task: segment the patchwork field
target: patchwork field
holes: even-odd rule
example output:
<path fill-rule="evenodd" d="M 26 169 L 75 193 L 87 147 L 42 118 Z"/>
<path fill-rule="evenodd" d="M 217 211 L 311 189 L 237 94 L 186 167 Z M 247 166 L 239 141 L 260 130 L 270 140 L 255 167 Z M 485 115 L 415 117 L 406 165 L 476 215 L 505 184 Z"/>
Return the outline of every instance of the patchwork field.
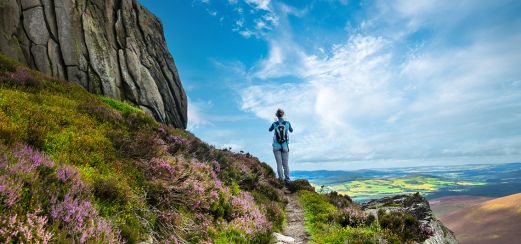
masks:
<path fill-rule="evenodd" d="M 485 185 L 486 183 L 482 182 L 462 181 L 446 179 L 430 176 L 417 175 L 415 176 L 407 176 L 399 178 L 386 178 L 364 179 L 349 181 L 344 183 L 334 184 L 324 186 L 323 191 L 336 191 L 342 194 L 346 194 L 358 200 L 362 200 L 381 197 L 387 195 L 393 195 L 403 193 L 411 193 L 420 192 L 426 194 L 438 191 L 443 189 L 452 188 L 453 191 L 457 191 L 459 186 L 476 186 Z M 321 189 L 321 186 L 315 185 L 316 189 Z"/>
<path fill-rule="evenodd" d="M 308 179 L 319 192 L 327 192 L 334 191 L 348 195 L 355 201 L 361 201 L 404 193 L 420 192 L 430 200 L 443 197 L 467 195 L 489 197 L 500 197 L 516 193 L 521 191 L 521 163 L 513 163 L 509 164 L 473 165 L 450 166 L 420 167 L 351 171 L 293 171 L 293 177 Z"/>

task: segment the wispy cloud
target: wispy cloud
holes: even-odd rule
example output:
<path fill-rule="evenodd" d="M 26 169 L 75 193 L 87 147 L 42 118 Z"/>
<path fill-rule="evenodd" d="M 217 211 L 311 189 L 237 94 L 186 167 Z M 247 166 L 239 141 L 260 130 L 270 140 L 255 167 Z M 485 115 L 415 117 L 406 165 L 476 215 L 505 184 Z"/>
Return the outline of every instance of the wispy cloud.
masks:
<path fill-rule="evenodd" d="M 190 118 L 188 122 L 187 129 L 191 131 L 201 126 L 208 125 L 212 124 L 211 123 L 211 122 L 206 111 L 210 109 L 213 105 L 214 104 L 210 101 L 192 101 L 189 97 L 188 100 L 188 118 Z"/>
<path fill-rule="evenodd" d="M 210 59 L 229 95 L 222 102 L 228 106 L 234 101 L 239 104 L 224 115 L 208 101 L 189 101 L 190 128 L 205 127 L 204 135 L 219 146 L 229 145 L 252 152 L 268 162 L 273 162 L 269 149 L 269 134 L 259 127 L 272 121 L 277 108 L 282 106 L 295 129 L 291 143 L 291 160 L 299 163 L 294 168 L 314 169 L 318 162 L 321 168 L 336 168 L 394 166 L 405 166 L 409 164 L 444 164 L 509 161 L 521 159 L 521 70 L 518 66 L 521 62 L 521 14 L 521 2 L 508 0 L 488 1 L 462 0 L 389 1 L 383 0 L 370 1 L 318 0 L 303 3 L 278 0 L 230 0 L 226 1 L 203 1 L 200 5 L 226 28 L 245 38 L 245 42 L 258 43 L 259 53 L 245 61 L 218 57 Z M 338 16 L 331 16 L 330 11 L 351 16 L 332 28 L 329 21 L 338 21 Z M 227 128 L 232 122 L 241 128 Z"/>
<path fill-rule="evenodd" d="M 292 145 L 294 159 L 302 163 L 404 160 L 414 161 L 450 157 L 484 158 L 491 155 L 510 157 L 521 152 L 521 121 L 513 112 L 521 109 L 521 90 L 515 81 L 521 77 L 521 70 L 515 66 L 521 63 L 521 52 L 518 46 L 521 41 L 521 33 L 511 32 L 521 28 L 520 18 L 511 21 L 508 26 L 496 24 L 497 19 L 473 25 L 468 21 L 488 15 L 487 9 L 504 8 L 501 3 L 466 1 L 457 3 L 458 7 L 446 1 L 396 2 L 380 1 L 370 8 L 372 13 L 345 37 L 345 42 L 321 48 L 329 52 L 311 52 L 298 43 L 285 14 L 279 9 L 274 10 L 279 18 L 279 24 L 274 31 L 264 37 L 269 46 L 269 54 L 257 63 L 252 75 L 263 82 L 244 88 L 241 93 L 243 109 L 267 121 L 271 120 L 276 107 L 284 107 L 296 130 Z M 432 33 L 429 37 L 413 39 L 415 34 L 422 31 Z M 464 37 L 448 35 L 458 33 Z"/>

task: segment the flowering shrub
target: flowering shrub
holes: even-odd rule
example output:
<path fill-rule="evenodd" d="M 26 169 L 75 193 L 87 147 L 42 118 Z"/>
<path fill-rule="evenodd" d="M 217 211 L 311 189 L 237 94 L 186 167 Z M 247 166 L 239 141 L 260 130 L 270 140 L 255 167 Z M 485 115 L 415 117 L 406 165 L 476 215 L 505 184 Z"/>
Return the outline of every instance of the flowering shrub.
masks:
<path fill-rule="evenodd" d="M 70 180 L 72 181 L 77 180 L 79 179 L 79 175 L 77 171 L 74 168 L 74 167 L 67 165 L 64 166 L 59 168 L 56 172 L 56 176 L 60 181 L 64 183 Z"/>
<path fill-rule="evenodd" d="M 365 212 L 360 209 L 353 206 L 350 206 L 343 208 L 331 216 L 332 220 L 340 224 L 341 226 L 346 227 L 346 226 L 357 227 L 370 224 L 371 223 L 367 223 L 369 218 L 368 219 L 368 215 Z"/>
<path fill-rule="evenodd" d="M 149 162 L 149 170 L 146 171 L 146 174 L 150 177 L 156 177 L 160 178 L 164 177 L 168 177 L 172 176 L 175 172 L 175 170 L 171 163 L 163 158 L 152 158 Z"/>
<path fill-rule="evenodd" d="M 18 242 L 23 243 L 43 243 L 45 244 L 50 242 L 53 236 L 53 234 L 46 228 L 47 222 L 47 217 L 43 216 L 40 216 L 41 210 L 37 209 L 32 213 L 27 213 L 25 217 L 26 218 L 20 217 L 16 214 L 9 216 L 4 215 L 0 216 L 0 240 L 4 243 Z"/>
<path fill-rule="evenodd" d="M 88 240 L 106 241 L 104 242 L 114 243 L 118 241 L 117 235 L 112 229 L 108 221 L 98 216 L 98 213 L 90 201 L 76 199 L 67 193 L 62 201 L 58 201 L 57 199 L 53 199 L 50 213 L 53 220 L 63 223 L 63 226 L 71 236 L 75 237 L 80 243 L 84 243 Z"/>
<path fill-rule="evenodd" d="M 351 198 L 347 195 L 343 194 L 339 194 L 335 191 L 328 192 L 330 193 L 325 194 L 328 198 L 329 203 L 330 203 L 337 207 L 338 208 L 344 208 L 349 206 L 352 205 L 353 202 Z"/>
<path fill-rule="evenodd" d="M 0 208 L 1 215 L 0 222 L 0 240 L 20 242 L 38 242 L 47 243 L 55 236 L 49 229 L 52 224 L 57 224 L 59 232 L 64 231 L 69 238 L 73 238 L 79 242 L 84 243 L 89 240 L 113 243 L 119 241 L 119 234 L 113 230 L 109 221 L 99 217 L 98 212 L 90 201 L 82 198 L 80 193 L 85 192 L 85 185 L 81 180 L 79 173 L 71 166 L 62 166 L 57 168 L 54 162 L 47 156 L 26 145 L 18 144 L 9 148 L 0 144 L 0 197 L 7 208 Z M 19 206 L 36 206 L 33 213 L 26 213 L 25 217 L 16 210 L 24 210 Z M 30 198 L 22 197 L 25 191 L 33 194 Z M 57 200 L 63 191 L 65 194 L 62 200 Z M 38 182 L 47 182 L 43 189 Z M 49 217 L 41 215 L 41 213 L 49 213 Z M 48 224 L 48 217 L 53 221 Z"/>
<path fill-rule="evenodd" d="M 0 172 L 4 173 L 0 177 L 0 200 L 2 200 L 7 207 L 11 207 L 19 201 L 21 197 L 22 188 L 25 178 L 30 179 L 30 174 L 34 173 L 39 167 L 50 168 L 54 166 L 53 161 L 47 156 L 35 151 L 26 145 L 19 144 L 14 146 L 10 151 L 6 146 L 0 145 L 0 152 L 4 155 L 0 155 Z"/>
<path fill-rule="evenodd" d="M 26 87 L 35 87 L 39 88 L 41 86 L 41 82 L 40 82 L 36 79 L 25 69 L 16 69 L 16 71 L 9 73 L 5 73 L 0 75 L 0 81 L 6 82 L 13 81 L 14 81 L 12 85 Z"/>
<path fill-rule="evenodd" d="M 101 104 L 101 102 L 89 101 L 88 102 L 84 102 L 78 105 L 79 110 L 91 115 L 98 119 L 98 120 L 105 121 L 121 122 L 123 119 L 122 115 L 115 110 Z"/>
<path fill-rule="evenodd" d="M 117 150 L 119 155 L 124 158 L 137 159 L 149 160 L 155 157 L 164 155 L 167 150 L 167 146 L 165 142 L 149 128 L 144 128 L 137 131 L 130 135 L 114 135 L 113 139 L 114 143 L 118 147 Z"/>
<path fill-rule="evenodd" d="M 50 168 L 54 166 L 54 162 L 46 155 L 40 153 L 34 150 L 30 147 L 22 144 L 17 144 L 19 145 L 15 145 L 11 151 L 12 158 L 15 163 L 7 167 L 7 171 L 14 174 L 26 174 L 33 171 L 41 166 L 45 167 Z"/>
<path fill-rule="evenodd" d="M 179 144 L 179 145 L 183 145 L 188 143 L 188 140 L 184 137 L 180 136 L 176 136 L 170 135 L 167 137 L 167 141 L 170 143 Z"/>
<path fill-rule="evenodd" d="M 249 192 L 241 192 L 236 196 L 232 196 L 231 202 L 232 204 L 232 214 L 233 220 L 229 223 L 232 228 L 240 230 L 249 235 L 254 235 L 258 233 L 263 233 L 268 232 L 271 228 L 271 223 L 267 219 L 260 211 L 256 205 L 253 198 Z"/>
<path fill-rule="evenodd" d="M 412 240 L 422 242 L 429 237 L 429 230 L 422 230 L 422 225 L 414 216 L 409 213 L 405 212 L 397 212 L 391 211 L 387 212 L 382 209 L 378 210 L 378 218 L 380 227 L 387 230 L 395 235 L 403 242 Z"/>
<path fill-rule="evenodd" d="M 21 196 L 22 183 L 21 181 L 4 176 L 0 176 L 0 195 L 6 207 L 10 207 L 16 203 L 17 203 Z"/>

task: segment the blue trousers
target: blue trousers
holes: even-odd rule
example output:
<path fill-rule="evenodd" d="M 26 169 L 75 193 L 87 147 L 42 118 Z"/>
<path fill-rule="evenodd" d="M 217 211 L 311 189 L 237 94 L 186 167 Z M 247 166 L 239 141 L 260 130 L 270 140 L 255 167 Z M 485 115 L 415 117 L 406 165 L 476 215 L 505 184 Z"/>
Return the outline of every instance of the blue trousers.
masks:
<path fill-rule="evenodd" d="M 276 160 L 277 166 L 277 170 L 278 178 L 281 179 L 290 180 L 289 175 L 289 171 L 288 160 L 289 152 L 288 148 L 273 148 L 273 152 Z"/>

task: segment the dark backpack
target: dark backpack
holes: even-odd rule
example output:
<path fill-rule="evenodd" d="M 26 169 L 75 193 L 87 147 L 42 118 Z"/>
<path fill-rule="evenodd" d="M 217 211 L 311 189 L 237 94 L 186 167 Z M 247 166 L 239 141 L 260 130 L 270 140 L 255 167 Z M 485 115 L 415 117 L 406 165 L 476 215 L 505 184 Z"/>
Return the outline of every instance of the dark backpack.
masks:
<path fill-rule="evenodd" d="M 286 121 L 282 121 L 284 122 L 276 122 L 277 124 L 275 130 L 275 135 L 276 141 L 280 144 L 281 144 L 288 141 L 288 136 L 286 132 Z"/>

